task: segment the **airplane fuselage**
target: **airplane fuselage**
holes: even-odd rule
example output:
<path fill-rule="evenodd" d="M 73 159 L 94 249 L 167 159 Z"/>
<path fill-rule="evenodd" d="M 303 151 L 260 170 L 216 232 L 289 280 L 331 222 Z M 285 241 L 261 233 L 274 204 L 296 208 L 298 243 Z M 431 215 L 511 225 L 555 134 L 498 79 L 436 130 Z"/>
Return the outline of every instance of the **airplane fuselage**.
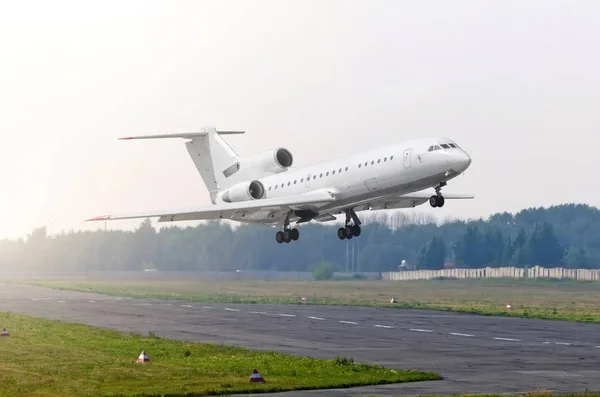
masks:
<path fill-rule="evenodd" d="M 349 205 L 361 207 L 361 202 L 371 202 L 375 199 L 406 194 L 437 186 L 461 174 L 472 163 L 469 155 L 454 142 L 446 138 L 427 138 L 413 140 L 372 150 L 338 159 L 298 168 L 289 168 L 282 172 L 256 178 L 265 188 L 265 198 L 281 198 L 298 196 L 310 191 L 324 189 L 337 195 L 335 202 L 319 207 L 319 212 L 340 213 Z M 252 216 L 242 215 L 233 219 L 245 222 L 278 223 L 277 219 L 269 217 L 266 211 Z M 222 203 L 222 193 L 217 196 L 217 203 Z M 292 216 L 290 220 L 297 220 L 301 216 Z M 392 206 L 388 208 L 400 208 Z"/>

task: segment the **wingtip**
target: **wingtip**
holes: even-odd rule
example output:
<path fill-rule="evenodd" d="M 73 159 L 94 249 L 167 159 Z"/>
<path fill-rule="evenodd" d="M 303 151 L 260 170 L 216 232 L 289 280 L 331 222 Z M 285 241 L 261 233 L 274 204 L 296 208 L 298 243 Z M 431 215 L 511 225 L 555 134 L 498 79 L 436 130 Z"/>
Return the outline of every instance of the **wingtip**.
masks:
<path fill-rule="evenodd" d="M 91 218 L 85 220 L 85 222 L 95 221 L 99 221 L 106 220 L 110 219 L 110 215 L 102 215 L 104 216 L 99 216 Z"/>

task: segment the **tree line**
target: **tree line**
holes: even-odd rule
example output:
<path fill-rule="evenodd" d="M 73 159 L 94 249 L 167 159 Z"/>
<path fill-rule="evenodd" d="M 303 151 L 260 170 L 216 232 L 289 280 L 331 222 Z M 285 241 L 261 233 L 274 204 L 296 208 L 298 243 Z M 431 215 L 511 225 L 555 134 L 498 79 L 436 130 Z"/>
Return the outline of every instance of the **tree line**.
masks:
<path fill-rule="evenodd" d="M 597 208 L 580 204 L 566 204 L 546 208 L 528 208 L 513 214 L 506 212 L 494 214 L 487 219 L 465 220 L 451 220 L 438 224 L 433 217 L 408 211 L 376 212 L 365 222 L 361 237 L 342 241 L 338 240 L 336 232 L 340 222 L 306 224 L 301 227 L 301 239 L 289 244 L 277 244 L 274 237 L 276 229 L 264 226 L 238 224 L 237 228 L 219 221 L 207 222 L 194 227 L 178 225 L 156 229 L 150 220 L 144 220 L 135 231 L 116 230 L 72 231 L 47 236 L 45 228 L 37 228 L 24 239 L 0 241 L 0 270 L 39 271 L 84 271 L 160 269 L 164 270 L 213 271 L 258 270 L 311 271 L 321 262 L 330 262 L 336 271 L 380 272 L 397 270 L 403 260 L 421 269 L 439 269 L 449 262 L 465 268 L 541 265 L 547 267 L 600 268 L 600 212 Z"/>

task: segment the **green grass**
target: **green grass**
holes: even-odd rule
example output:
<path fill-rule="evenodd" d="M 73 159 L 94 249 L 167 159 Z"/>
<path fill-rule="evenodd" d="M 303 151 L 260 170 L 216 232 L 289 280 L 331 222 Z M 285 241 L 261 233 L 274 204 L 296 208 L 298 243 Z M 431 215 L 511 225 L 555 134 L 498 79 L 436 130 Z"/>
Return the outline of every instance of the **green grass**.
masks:
<path fill-rule="evenodd" d="M 242 393 L 256 393 L 324 388 L 332 388 L 441 379 L 438 374 L 413 371 L 397 371 L 367 364 L 354 364 L 351 359 L 322 360 L 304 357 L 284 355 L 272 352 L 256 352 L 234 347 L 167 340 L 151 335 L 146 337 L 95 328 L 83 325 L 71 324 L 0 312 L 0 327 L 6 327 L 12 336 L 0 337 L 0 396 L 7 396 L 145 396 L 191 396 Z M 249 377 L 255 367 L 266 380 L 266 384 L 250 384 Z M 143 349 L 147 352 L 152 362 L 142 364 L 134 363 Z"/>
<path fill-rule="evenodd" d="M 498 279 L 464 279 L 458 280 L 383 281 L 374 280 L 285 282 L 255 281 L 198 281 L 176 280 L 135 280 L 35 281 L 21 281 L 25 283 L 64 289 L 143 298 L 177 299 L 208 303 L 259 303 L 300 304 L 300 297 L 306 297 L 310 304 L 342 305 L 428 309 L 473 313 L 484 315 L 507 316 L 600 323 L 600 282 L 587 282 L 571 280 L 540 279 L 536 280 Z M 392 305 L 388 302 L 393 295 L 397 298 L 398 304 Z M 504 307 L 510 302 L 513 309 L 509 313 Z"/>

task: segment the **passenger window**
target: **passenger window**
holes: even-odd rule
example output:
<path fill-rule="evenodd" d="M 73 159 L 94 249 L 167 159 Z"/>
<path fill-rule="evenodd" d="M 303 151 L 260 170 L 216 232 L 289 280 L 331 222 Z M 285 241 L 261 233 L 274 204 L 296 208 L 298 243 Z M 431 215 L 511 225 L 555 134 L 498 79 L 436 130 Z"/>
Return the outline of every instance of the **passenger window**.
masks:
<path fill-rule="evenodd" d="M 302 183 L 304 180 L 302 177 L 300 181 Z"/>
<path fill-rule="evenodd" d="M 323 176 L 322 172 L 319 176 L 321 179 Z"/>
<path fill-rule="evenodd" d="M 297 184 L 297 180 L 294 180 L 294 185 Z"/>
<path fill-rule="evenodd" d="M 346 166 L 345 171 L 348 171 L 348 167 L 347 168 Z"/>
<path fill-rule="evenodd" d="M 316 179 L 316 174 L 314 177 L 313 175 L 313 180 Z"/>
<path fill-rule="evenodd" d="M 272 187 L 270 186 L 268 190 L 271 191 Z"/>
<path fill-rule="evenodd" d="M 391 156 L 390 159 L 390 160 L 394 160 L 393 159 L 394 156 Z"/>
<path fill-rule="evenodd" d="M 368 164 L 368 162 L 365 162 L 364 165 L 367 166 Z"/>
<path fill-rule="evenodd" d="M 278 185 L 275 185 L 274 189 L 275 187 L 275 190 L 278 189 Z"/>
<path fill-rule="evenodd" d="M 387 157 L 385 157 L 384 160 L 385 163 L 387 161 Z"/>
<path fill-rule="evenodd" d="M 341 173 L 342 172 L 342 168 L 340 168 L 338 172 Z"/>
<path fill-rule="evenodd" d="M 326 176 L 329 176 L 329 172 L 328 173 L 327 171 Z"/>
<path fill-rule="evenodd" d="M 380 163 L 381 161 L 381 159 L 379 159 L 378 158 L 377 163 Z"/>
<path fill-rule="evenodd" d="M 285 187 L 284 186 L 283 182 L 281 185 L 281 188 Z"/>
<path fill-rule="evenodd" d="M 291 182 L 289 182 L 288 181 L 287 186 L 290 186 Z"/>
<path fill-rule="evenodd" d="M 358 168 L 361 168 L 362 166 L 362 164 L 360 164 L 359 163 Z"/>
<path fill-rule="evenodd" d="M 335 174 L 336 171 L 334 169 L 332 172 L 332 175 Z"/>

